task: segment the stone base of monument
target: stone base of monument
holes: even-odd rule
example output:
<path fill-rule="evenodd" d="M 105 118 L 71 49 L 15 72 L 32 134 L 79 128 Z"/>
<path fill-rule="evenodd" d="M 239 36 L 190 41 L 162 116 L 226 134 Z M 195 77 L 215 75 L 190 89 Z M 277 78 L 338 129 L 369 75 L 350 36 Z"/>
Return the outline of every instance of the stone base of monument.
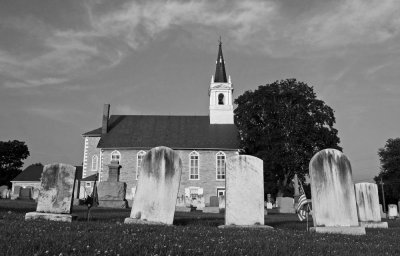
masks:
<path fill-rule="evenodd" d="M 359 223 L 361 227 L 370 228 L 388 228 L 388 223 L 386 222 L 359 222 Z"/>
<path fill-rule="evenodd" d="M 127 202 L 126 200 L 99 200 L 99 205 L 97 206 L 101 207 L 116 208 L 127 208 L 128 203 Z"/>
<path fill-rule="evenodd" d="M 209 206 L 208 207 L 204 207 L 203 212 L 204 213 L 220 213 L 220 209 L 217 205 L 217 207 L 213 207 Z"/>
<path fill-rule="evenodd" d="M 175 208 L 175 212 L 191 212 L 191 208 L 190 207 L 182 206 L 176 206 Z"/>
<path fill-rule="evenodd" d="M 73 219 L 74 221 L 77 217 L 76 215 L 66 214 L 55 214 L 51 213 L 31 212 L 27 212 L 25 216 L 25 220 L 38 220 L 38 219 L 55 221 L 68 222 L 72 222 Z"/>
<path fill-rule="evenodd" d="M 160 222 L 147 221 L 134 218 L 125 218 L 124 223 L 127 224 L 133 224 L 150 225 L 163 225 L 168 226 L 171 224 L 168 224 Z"/>
<path fill-rule="evenodd" d="M 340 234 L 355 235 L 364 235 L 366 234 L 365 227 L 360 227 L 354 226 L 356 227 L 311 227 L 310 230 L 311 232 L 322 233 Z"/>
<path fill-rule="evenodd" d="M 221 225 L 217 227 L 221 229 L 233 228 L 234 229 L 240 228 L 251 229 L 273 229 L 273 227 L 266 225 Z"/>

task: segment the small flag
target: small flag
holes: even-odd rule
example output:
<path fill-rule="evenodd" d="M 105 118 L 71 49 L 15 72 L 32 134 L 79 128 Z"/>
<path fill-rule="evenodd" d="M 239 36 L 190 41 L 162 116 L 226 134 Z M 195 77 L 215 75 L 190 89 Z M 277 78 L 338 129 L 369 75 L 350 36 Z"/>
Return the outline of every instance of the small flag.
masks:
<path fill-rule="evenodd" d="M 298 216 L 301 222 L 302 221 L 306 218 L 307 210 L 305 209 L 305 205 L 306 207 L 308 202 L 304 191 L 304 190 L 301 184 L 300 185 L 300 192 L 301 194 L 299 198 L 298 203 L 296 210 Z"/>

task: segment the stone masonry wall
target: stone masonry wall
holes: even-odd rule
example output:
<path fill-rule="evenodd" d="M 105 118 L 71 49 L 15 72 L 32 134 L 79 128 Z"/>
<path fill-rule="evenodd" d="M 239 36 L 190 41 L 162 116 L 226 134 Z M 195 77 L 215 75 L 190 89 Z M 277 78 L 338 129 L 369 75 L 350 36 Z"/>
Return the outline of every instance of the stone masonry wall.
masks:
<path fill-rule="evenodd" d="M 97 173 L 101 165 L 100 164 L 101 160 L 100 149 L 96 147 L 100 139 L 100 137 L 84 137 L 84 149 L 82 177 L 84 178 Z M 91 193 L 93 185 L 91 183 L 91 187 L 87 187 L 85 182 L 82 182 L 81 185 L 79 198 L 85 198 L 87 195 L 87 193 Z M 92 158 L 95 154 L 98 158 L 98 169 L 96 170 L 92 170 Z"/>
<path fill-rule="evenodd" d="M 176 150 L 182 160 L 182 166 L 183 166 L 180 186 L 178 196 L 185 195 L 185 187 L 199 187 L 203 188 L 206 206 L 210 201 L 210 196 L 217 196 L 217 188 L 225 188 L 225 180 L 216 180 L 216 154 L 220 151 L 214 150 L 196 150 L 199 154 L 199 180 L 189 180 L 189 154 L 194 150 Z M 126 199 L 131 200 L 132 198 L 132 188 L 136 187 L 137 181 L 136 177 L 137 165 L 137 153 L 142 150 L 125 149 L 120 149 L 119 151 L 121 155 L 120 163 L 121 167 L 120 172 L 120 181 L 127 182 Z M 111 149 L 102 149 L 102 155 L 103 159 L 102 164 L 101 180 L 107 180 L 108 165 L 111 160 L 111 153 L 115 150 Z M 226 155 L 226 159 L 232 156 L 237 155 L 237 151 L 223 151 Z M 145 153 L 150 149 L 146 149 Z"/>

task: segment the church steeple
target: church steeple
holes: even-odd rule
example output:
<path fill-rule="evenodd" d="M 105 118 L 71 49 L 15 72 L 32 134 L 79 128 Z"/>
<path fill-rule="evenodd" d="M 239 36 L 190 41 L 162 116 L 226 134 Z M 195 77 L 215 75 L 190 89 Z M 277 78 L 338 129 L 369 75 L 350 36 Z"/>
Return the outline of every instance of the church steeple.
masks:
<path fill-rule="evenodd" d="M 232 95 L 233 91 L 233 87 L 230 76 L 228 80 L 227 77 L 225 68 L 225 64 L 222 52 L 222 43 L 220 38 L 219 44 L 219 48 L 217 61 L 216 66 L 215 76 L 212 77 L 209 90 L 210 102 L 209 111 L 210 109 L 210 124 L 234 124 L 233 111 L 233 99 Z"/>
<path fill-rule="evenodd" d="M 225 68 L 225 64 L 222 52 L 222 42 L 220 38 L 219 45 L 218 58 L 217 58 L 215 75 L 214 78 L 214 82 L 217 83 L 221 82 L 222 83 L 228 83 Z"/>

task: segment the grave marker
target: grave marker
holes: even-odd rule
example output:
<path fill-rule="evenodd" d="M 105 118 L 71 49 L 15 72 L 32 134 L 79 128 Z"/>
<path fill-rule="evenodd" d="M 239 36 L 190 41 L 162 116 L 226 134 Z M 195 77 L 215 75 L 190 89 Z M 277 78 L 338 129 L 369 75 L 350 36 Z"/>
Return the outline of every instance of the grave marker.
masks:
<path fill-rule="evenodd" d="M 325 149 L 314 155 L 310 162 L 309 167 L 311 182 L 311 186 L 314 227 L 310 229 L 320 233 L 337 233 L 359 235 L 365 234 L 365 228 L 359 226 L 357 212 L 351 166 L 349 161 L 345 155 L 336 149 Z"/>
<path fill-rule="evenodd" d="M 230 157 L 226 164 L 226 174 L 225 225 L 220 227 L 227 227 L 238 226 L 271 228 L 268 226 L 264 226 L 264 192 L 263 165 L 263 161 L 257 157 L 245 155 Z"/>
<path fill-rule="evenodd" d="M 25 215 L 25 220 L 36 219 L 43 219 L 68 222 L 71 222 L 74 216 L 71 215 L 72 201 L 76 170 L 74 166 L 59 163 L 61 164 L 53 164 L 45 165 L 42 172 L 40 190 L 39 188 L 38 202 L 36 212 L 30 212 Z"/>
<path fill-rule="evenodd" d="M 157 147 L 150 150 L 144 157 L 142 163 L 142 168 L 140 173 L 131 213 L 130 218 L 125 218 L 125 223 L 156 224 L 173 224 L 174 215 L 181 175 L 182 163 L 178 154 L 172 149 L 165 147 Z"/>
<path fill-rule="evenodd" d="M 361 226 L 368 228 L 388 228 L 388 222 L 381 222 L 380 206 L 379 205 L 378 189 L 377 185 L 372 183 L 356 183 L 355 186 L 355 191 L 357 206 L 358 218 Z"/>

